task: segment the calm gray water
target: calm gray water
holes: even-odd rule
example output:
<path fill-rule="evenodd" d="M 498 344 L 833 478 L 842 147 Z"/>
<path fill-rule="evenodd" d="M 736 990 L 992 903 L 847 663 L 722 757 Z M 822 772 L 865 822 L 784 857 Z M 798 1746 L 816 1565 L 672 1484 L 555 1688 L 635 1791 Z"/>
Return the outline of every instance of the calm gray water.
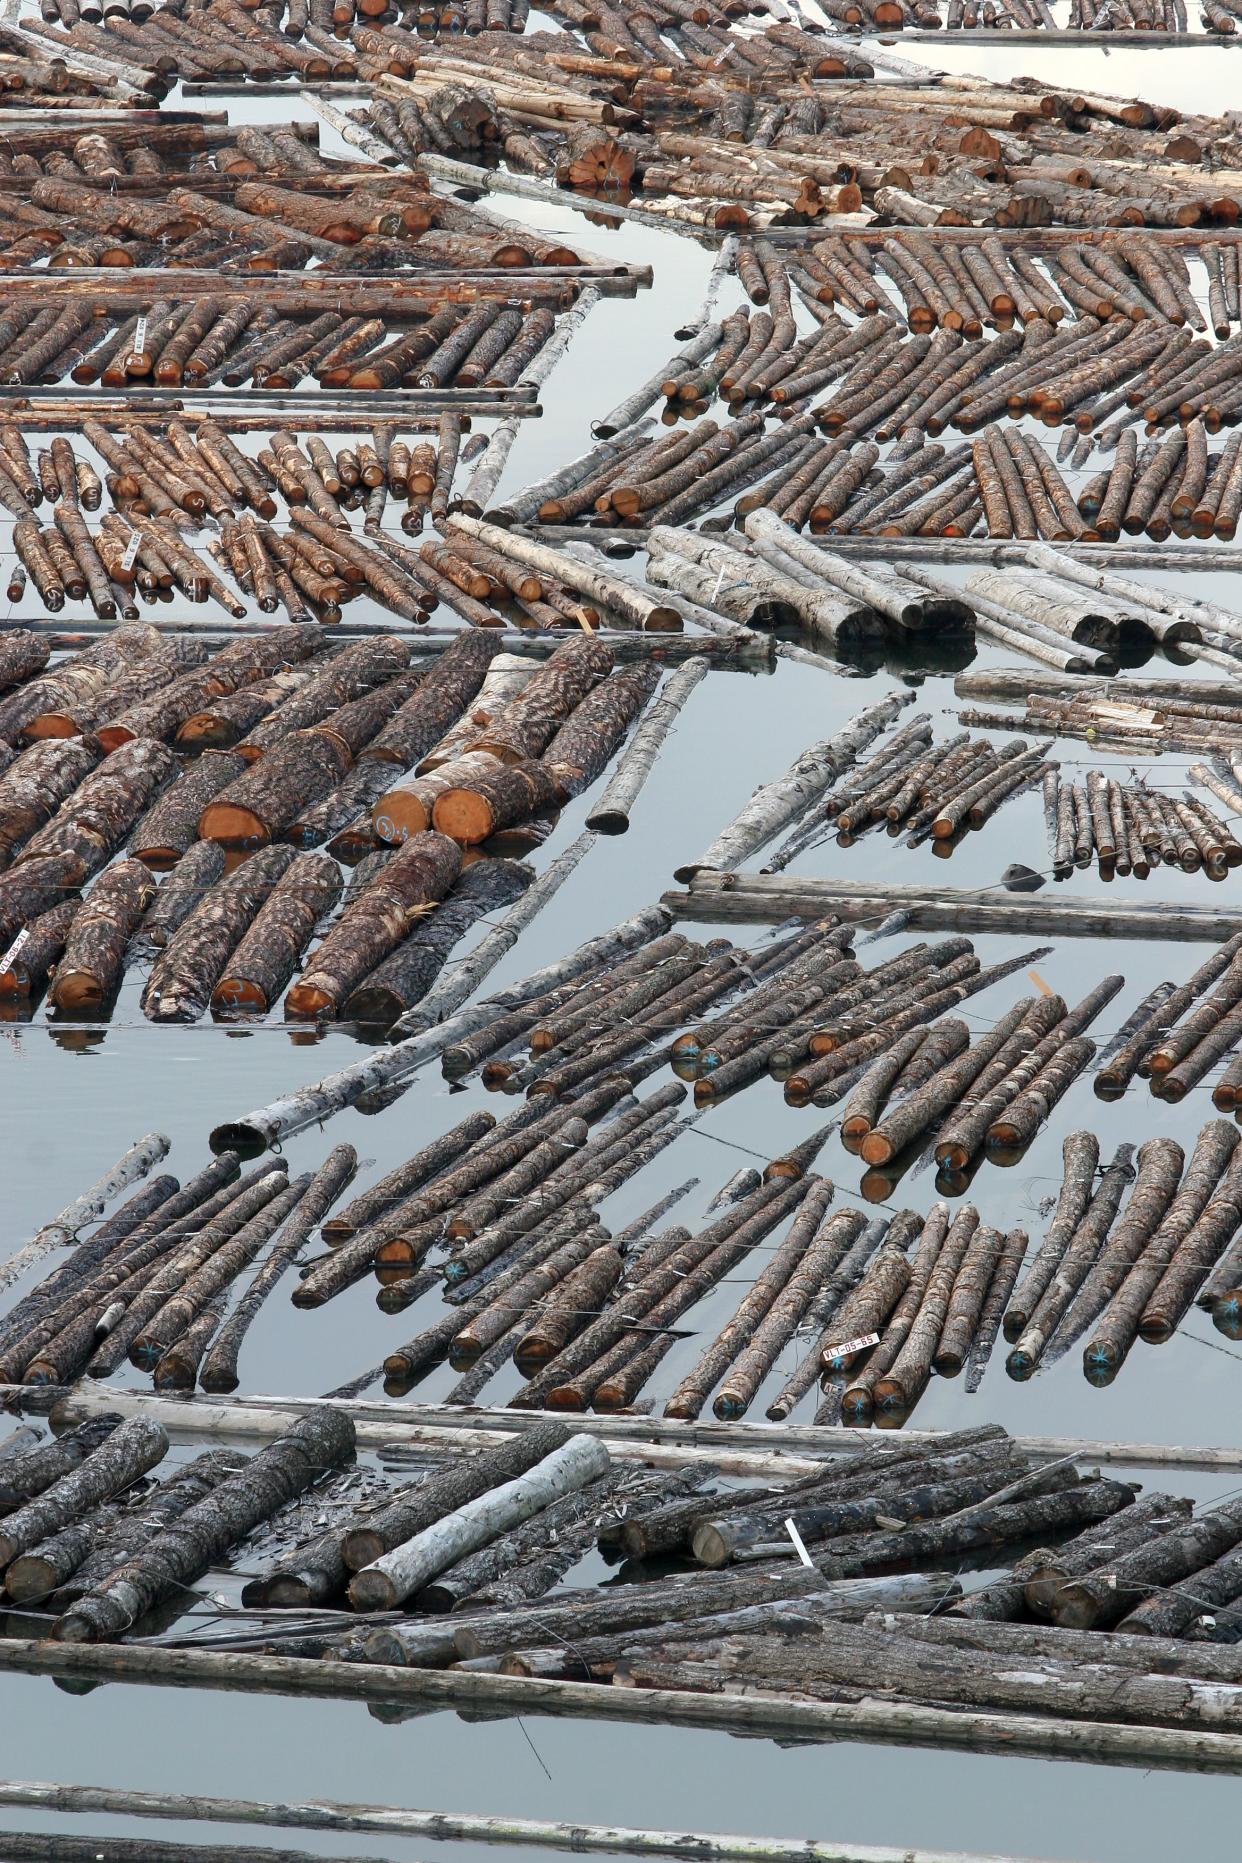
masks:
<path fill-rule="evenodd" d="M 541 1720 L 469 1722 L 441 1712 L 388 1727 L 357 1706 L 109 1687 L 73 1698 L 44 1680 L 0 1676 L 6 1775 L 294 1801 L 316 1795 L 435 1808 L 1084 1859 L 1154 1863 L 1181 1849 L 1188 1828 L 1205 1863 L 1235 1856 L 1235 1782 L 879 1747 L 780 1747 L 699 1733 Z M 186 1177 L 205 1162 L 209 1128 L 360 1054 L 349 1033 L 292 1036 L 282 1029 L 154 1028 L 141 1020 L 132 976 L 104 1033 L 0 1024 L 0 1078 L 8 1158 L 5 1251 L 18 1245 L 144 1131 L 158 1127 L 174 1141 L 168 1167 Z M 751 793 L 800 750 L 900 681 L 888 671 L 849 680 L 783 662 L 773 677 L 715 674 L 699 688 L 623 839 L 599 843 L 491 981 L 499 987 L 656 897 Z M 1170 1442 L 1236 1442 L 1240 1356 L 1196 1314 L 1166 1348 L 1138 1348 L 1114 1388 L 1096 1393 L 1083 1382 L 1075 1353 L 1027 1386 L 1012 1385 L 995 1362 L 974 1399 L 956 1383 L 934 1383 L 914 1419 L 923 1428 L 997 1419 L 1016 1431 Z M 711 254 L 670 234 L 597 228 L 572 214 L 498 201 L 499 210 L 655 267 L 656 289 L 598 306 L 544 392 L 545 417 L 525 427 L 504 484 L 522 484 L 584 448 L 589 422 L 673 350 L 672 331 L 700 300 Z M 245 1346 L 243 1390 L 318 1394 L 361 1370 L 423 1325 L 434 1305 L 389 1318 L 363 1284 L 314 1314 L 295 1313 L 282 1293 L 270 1302 Z M 1166 1130 L 1188 1147 L 1212 1107 L 1202 1090 L 1172 1109 L 1139 1090 L 1106 1107 L 1081 1080 L 1017 1166 L 983 1166 L 970 1193 L 988 1223 L 1041 1228 L 1040 1204 L 1057 1189 L 1063 1136 L 1084 1123 L 1099 1134 L 1102 1150 Z M 1020 70 L 1206 110 L 1230 106 L 1242 66 L 1231 51 L 1059 53 L 922 46 L 942 66 L 1001 76 Z M 773 1156 L 808 1132 L 819 1115 L 785 1107 L 778 1087 L 765 1082 L 712 1112 L 604 1209 L 617 1225 L 690 1176 L 702 1184 L 681 1210 L 693 1222 L 715 1188 L 748 1158 Z M 1046 868 L 1040 799 L 1027 795 L 945 862 L 882 839 L 808 854 L 793 872 L 967 887 L 993 884 L 1011 859 Z M 451 1093 L 434 1068 L 377 1118 L 350 1112 L 287 1145 L 292 1170 L 312 1167 L 339 1138 L 356 1144 L 369 1180 L 481 1103 L 505 1110 L 475 1085 Z M 1158 980 L 1182 980 L 1205 948 L 1085 939 L 1059 942 L 1035 967 L 1048 986 L 1073 1000 L 1107 973 L 1124 972 L 1125 988 L 1091 1033 L 1110 1033 Z M 740 1283 L 718 1289 L 662 1370 L 658 1389 L 667 1391 L 739 1299 Z M 1220 887 L 1166 870 L 1146 884 L 1117 880 L 1111 894 L 1189 902 L 1236 896 L 1239 876 Z M 861 1167 L 830 1138 L 819 1160 L 843 1204 L 857 1200 Z M 984 1027 L 1032 985 L 1021 973 L 965 1006 L 971 1026 Z M 308 1850 L 424 1856 L 437 1846 L 299 1837 Z M 947 732 L 956 713 L 949 677 L 922 681 L 916 702 Z M 892 1202 L 927 1209 L 936 1194 L 930 1172 L 904 1179 Z M 1164 1483 L 1203 1500 L 1222 1497 L 1237 1481 L 1175 1476 Z M 1232 575 L 1198 579 L 1216 598 L 1242 609 L 1242 579 Z M 1178 792 L 1185 763 L 1163 758 L 1149 766 L 1153 781 Z M 585 799 L 565 812 L 553 848 L 568 845 L 586 810 Z M 977 939 L 985 963 L 1025 947 L 1008 938 Z M 77 1829 L 74 1824 L 7 1813 L 4 1827 Z M 439 1396 L 453 1379 L 445 1368 L 417 1388 L 419 1400 Z M 1093 874 L 1066 883 L 1076 898 L 1104 891 Z M 1066 742 L 1055 751 L 1069 773 L 1082 748 Z M 124 1831 L 120 1820 L 88 1819 L 81 1830 Z M 878 960 L 910 941 L 900 937 L 871 948 Z M 510 1387 L 497 1379 L 487 1396 L 502 1402 Z M 208 1842 L 207 1829 L 174 1834 Z"/>

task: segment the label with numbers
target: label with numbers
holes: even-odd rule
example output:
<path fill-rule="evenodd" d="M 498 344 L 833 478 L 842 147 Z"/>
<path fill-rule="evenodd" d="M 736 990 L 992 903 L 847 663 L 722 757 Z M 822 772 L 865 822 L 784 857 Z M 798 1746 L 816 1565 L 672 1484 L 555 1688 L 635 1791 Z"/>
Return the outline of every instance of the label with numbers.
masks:
<path fill-rule="evenodd" d="M 877 1331 L 824 1348 L 821 1353 L 821 1359 L 825 1363 L 835 1358 L 841 1358 L 869 1348 L 878 1343 L 880 1335 Z"/>
<path fill-rule="evenodd" d="M 132 569 L 137 558 L 141 544 L 141 537 L 136 531 L 132 535 L 121 560 L 121 568 L 126 571 Z"/>
<path fill-rule="evenodd" d="M 24 928 L 18 932 L 0 961 L 0 973 L 7 971 L 30 939 L 30 933 L 29 928 Z"/>
<path fill-rule="evenodd" d="M 135 331 L 133 345 L 133 353 L 138 356 L 144 353 L 148 322 L 147 314 L 143 314 L 139 317 Z"/>

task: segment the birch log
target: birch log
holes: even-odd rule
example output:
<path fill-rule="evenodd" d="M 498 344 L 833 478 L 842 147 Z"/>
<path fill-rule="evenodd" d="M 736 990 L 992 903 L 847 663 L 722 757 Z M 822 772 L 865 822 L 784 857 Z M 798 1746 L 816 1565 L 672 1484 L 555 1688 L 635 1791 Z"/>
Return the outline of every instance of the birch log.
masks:
<path fill-rule="evenodd" d="M 783 776 L 759 788 L 734 820 L 696 861 L 675 868 L 675 878 L 684 883 L 703 871 L 733 871 L 810 808 L 897 716 L 902 706 L 913 702 L 914 692 L 894 692 L 857 715 L 841 732 L 806 749 Z"/>
<path fill-rule="evenodd" d="M 628 830 L 632 807 L 649 778 L 656 761 L 682 709 L 707 670 L 705 661 L 686 661 L 672 673 L 640 722 L 605 789 L 587 819 L 587 828 L 607 834 L 621 834 Z"/>
<path fill-rule="evenodd" d="M 598 1439 L 580 1433 L 524 1474 L 476 1498 L 358 1572 L 350 1584 L 349 1596 L 356 1610 L 393 1609 L 449 1566 L 562 1497 L 604 1476 L 611 1466 L 608 1451 Z"/>
<path fill-rule="evenodd" d="M 129 1148 L 111 1169 L 37 1232 L 35 1236 L 0 1265 L 0 1290 L 7 1287 L 39 1259 L 56 1248 L 67 1247 L 76 1241 L 79 1230 L 102 1214 L 106 1206 L 131 1184 L 142 1179 L 169 1151 L 172 1142 L 163 1134 L 152 1132 Z"/>

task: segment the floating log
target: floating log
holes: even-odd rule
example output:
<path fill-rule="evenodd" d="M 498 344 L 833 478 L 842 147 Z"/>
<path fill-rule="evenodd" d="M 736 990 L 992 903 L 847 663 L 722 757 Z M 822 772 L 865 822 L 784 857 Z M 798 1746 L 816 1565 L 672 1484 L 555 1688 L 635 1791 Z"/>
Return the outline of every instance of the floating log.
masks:
<path fill-rule="evenodd" d="M 311 1486 L 328 1469 L 340 1466 L 354 1454 L 354 1432 L 348 1418 L 322 1407 L 297 1420 L 244 1467 L 157 1536 L 150 1546 L 71 1606 L 57 1622 L 54 1633 L 60 1641 L 83 1642 L 110 1638 L 136 1622 L 174 1587 L 192 1583 L 209 1565 L 271 1514 Z"/>
<path fill-rule="evenodd" d="M 229 959 L 296 858 L 293 848 L 264 846 L 202 896 L 173 935 L 152 968 L 141 998 L 143 1013 L 153 1020 L 193 1022 L 205 1012 L 213 991 Z"/>

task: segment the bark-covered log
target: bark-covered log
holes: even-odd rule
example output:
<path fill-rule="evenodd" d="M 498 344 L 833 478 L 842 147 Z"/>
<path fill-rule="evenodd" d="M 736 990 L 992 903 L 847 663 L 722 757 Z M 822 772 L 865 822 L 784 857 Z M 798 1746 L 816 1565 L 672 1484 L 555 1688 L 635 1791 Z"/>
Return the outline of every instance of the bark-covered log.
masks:
<path fill-rule="evenodd" d="M 1051 1604 L 1053 1621 L 1071 1629 L 1104 1629 L 1116 1624 L 1153 1592 L 1188 1578 L 1235 1548 L 1242 1540 L 1242 1504 L 1236 1500 L 1222 1503 L 1200 1517 L 1174 1526 L 1119 1559 L 1060 1585 Z"/>
<path fill-rule="evenodd" d="M 289 734 L 330 720 L 330 714 L 390 681 L 405 669 L 409 661 L 409 644 L 395 636 L 376 635 L 347 646 L 253 729 L 239 748 L 239 753 L 249 762 L 266 754 Z"/>
<path fill-rule="evenodd" d="M 5 1575 L 5 1589 L 21 1603 L 48 1602 L 60 1611 L 141 1549 L 153 1536 L 244 1464 L 244 1458 L 235 1452 L 217 1447 L 170 1474 L 137 1503 L 118 1508 L 104 1520 L 101 1509 L 35 1546 L 12 1563 Z"/>
<path fill-rule="evenodd" d="M 120 1415 L 105 1414 L 79 1426 L 74 1430 L 20 1455 L 5 1458 L 0 1474 L 0 1513 L 7 1514 L 22 1507 L 79 1467 L 119 1427 Z"/>
<path fill-rule="evenodd" d="M 55 1637 L 68 1641 L 108 1640 L 122 1633 L 169 1594 L 195 1582 L 215 1562 L 256 1527 L 331 1470 L 353 1458 L 355 1432 L 348 1416 L 322 1407 L 300 1417 L 240 1470 L 153 1539 L 149 1546 L 70 1608 L 56 1624 Z"/>
<path fill-rule="evenodd" d="M 323 1225 L 323 1238 L 333 1247 L 345 1241 L 445 1170 L 496 1125 L 495 1117 L 483 1110 L 469 1115 L 447 1133 L 424 1147 L 351 1202 Z"/>
<path fill-rule="evenodd" d="M 289 980 L 318 923 L 331 911 L 340 897 L 342 885 L 337 864 L 322 853 L 308 852 L 297 855 L 287 866 L 229 958 L 210 996 L 213 1010 L 261 1014 L 272 1009 Z"/>
<path fill-rule="evenodd" d="M 179 775 L 138 824 L 129 842 L 134 855 L 156 870 L 172 866 L 188 853 L 198 839 L 198 822 L 205 805 L 245 771 L 243 759 L 228 752 L 208 750 Z"/>
<path fill-rule="evenodd" d="M 1132 1145 L 1122 1144 L 1102 1174 L 1087 1209 L 1076 1226 L 1044 1292 L 1005 1362 L 1009 1377 L 1022 1381 L 1033 1375 L 1042 1360 L 1047 1345 L 1105 1244 L 1127 1186 L 1134 1178 Z M 1148 1158 L 1155 1177 L 1160 1175 L 1156 1159 Z"/>
<path fill-rule="evenodd" d="M 906 1416 L 918 1401 L 929 1379 L 957 1279 L 968 1248 L 979 1225 L 978 1211 L 968 1204 L 953 1219 L 930 1272 L 920 1308 L 911 1323 L 906 1340 L 889 1371 L 873 1387 L 873 1405 L 878 1412 Z"/>
<path fill-rule="evenodd" d="M 154 1370 L 195 1323 L 202 1308 L 228 1286 L 268 1242 L 308 1190 L 312 1179 L 308 1172 L 285 1184 L 282 1177 L 275 1182 L 275 1191 L 210 1257 L 188 1272 L 132 1338 L 129 1349 L 130 1361 L 142 1369 Z"/>
<path fill-rule="evenodd" d="M 154 1021 L 195 1022 L 205 1011 L 228 960 L 297 856 L 291 847 L 263 847 L 204 894 L 165 947 L 152 968 L 140 1002 L 144 1014 Z"/>
<path fill-rule="evenodd" d="M 311 729 L 290 734 L 206 805 L 198 821 L 199 837 L 242 849 L 263 848 L 308 805 L 321 799 L 341 781 L 350 765 L 351 753 L 330 730 Z"/>
<path fill-rule="evenodd" d="M 0 941 L 6 948 L 21 930 L 79 889 L 85 874 L 83 863 L 77 854 L 65 853 L 27 861 L 10 873 L 0 875 Z"/>
<path fill-rule="evenodd" d="M 357 1610 L 392 1609 L 460 1558 L 567 1494 L 607 1474 L 611 1465 L 606 1445 L 595 1438 L 578 1434 L 545 1454 L 538 1462 L 501 1485 L 462 1504 L 356 1573 L 349 1587 L 349 1599 Z"/>
<path fill-rule="evenodd" d="M 47 665 L 51 650 L 49 641 L 38 633 L 22 628 L 7 629 L 0 641 L 0 688 L 13 688 L 30 679 Z"/>
<path fill-rule="evenodd" d="M 1090 1203 L 1099 1157 L 1099 1142 L 1093 1133 L 1078 1131 L 1068 1135 L 1062 1146 L 1063 1173 L 1061 1190 L 1047 1235 L 1006 1310 L 1003 1322 L 1004 1338 L 1013 1344 L 1025 1330 L 1058 1268 L 1066 1249 Z"/>
<path fill-rule="evenodd" d="M 565 1278 L 549 1300 L 543 1303 L 533 1325 L 524 1331 L 515 1345 L 514 1356 L 519 1369 L 525 1374 L 553 1357 L 601 1311 L 609 1294 L 620 1279 L 623 1266 L 622 1257 L 614 1248 L 606 1245 L 595 1250 Z"/>
<path fill-rule="evenodd" d="M 176 872 L 162 882 L 137 934 L 136 944 L 145 954 L 164 949 L 209 890 L 225 874 L 226 858 L 223 848 L 212 842 L 196 841 L 177 864 Z"/>
<path fill-rule="evenodd" d="M 444 788 L 433 803 L 432 820 L 437 831 L 466 846 L 478 845 L 500 831 L 522 823 L 564 800 L 553 772 L 540 761 L 524 760 L 505 764 L 495 763 L 490 770 L 471 776 L 468 784 Z"/>
<path fill-rule="evenodd" d="M 1191 1260 L 1202 1250 L 1213 1260 L 1237 1225 L 1236 1215 L 1238 1130 L 1218 1119 L 1203 1126 L 1177 1192 L 1138 1261 L 1130 1269 L 1084 1349 L 1083 1368 L 1088 1381 L 1100 1387 L 1111 1383 L 1125 1362 L 1149 1303 L 1167 1268 L 1184 1249 Z M 1234 1181 L 1213 1209 L 1227 1176 Z"/>
<path fill-rule="evenodd" d="M 145 1264 L 113 1289 L 113 1301 L 102 1311 L 88 1309 L 83 1319 L 96 1322 L 88 1346 L 100 1339 L 86 1367 L 91 1377 L 103 1377 L 115 1370 L 149 1321 L 219 1251 L 286 1188 L 286 1167 L 282 1161 L 279 1170 L 259 1168 L 221 1191 L 144 1249 Z M 133 1264 L 137 1251 L 127 1259 Z M 114 1271 L 120 1276 L 124 1263 Z"/>
<path fill-rule="evenodd" d="M 1109 1480 L 1087 1480 L 1047 1496 L 993 1506 L 984 1505 L 959 1518 L 908 1526 L 899 1532 L 882 1532 L 839 1541 L 816 1561 L 819 1571 L 829 1580 L 875 1575 L 936 1564 L 968 1552 L 1059 1533 L 1112 1515 L 1133 1502 L 1133 1490 L 1125 1484 Z"/>
<path fill-rule="evenodd" d="M 56 1009 L 78 1011 L 99 1007 L 114 993 L 121 980 L 130 939 L 155 896 L 156 887 L 146 866 L 138 860 L 123 860 L 114 864 L 97 880 L 77 911 L 49 996 Z"/>
<path fill-rule="evenodd" d="M 43 740 L 27 748 L 0 776 L 0 854 L 6 865 L 13 854 L 47 823 L 60 805 L 76 790 L 100 761 L 100 748 L 93 738 Z"/>
<path fill-rule="evenodd" d="M 0 1569 L 87 1510 L 115 1496 L 161 1461 L 168 1448 L 168 1439 L 162 1427 L 151 1419 L 138 1417 L 122 1423 L 71 1472 L 65 1474 L 50 1487 L 7 1516 L 0 1528 Z"/>
<path fill-rule="evenodd" d="M 339 1013 L 351 992 L 401 941 L 418 914 L 446 896 L 461 873 L 461 850 L 447 837 L 430 831 L 405 842 L 336 923 L 286 997 L 286 1015 L 300 1018 Z"/>
<path fill-rule="evenodd" d="M 427 995 L 456 944 L 482 916 L 510 905 L 530 884 L 534 875 L 523 863 L 501 859 L 482 859 L 461 873 L 451 892 L 431 912 L 417 921 L 408 936 L 354 988 L 345 1005 L 346 1017 L 386 1028 Z"/>
<path fill-rule="evenodd" d="M 166 747 L 153 739 L 133 739 L 109 755 L 64 802 L 59 810 L 26 845 L 20 857 L 22 861 L 65 854 L 79 862 L 84 875 L 98 871 L 121 846 L 135 822 L 142 816 L 153 796 L 176 771 L 175 759 Z"/>
<path fill-rule="evenodd" d="M 1182 1584 L 1163 1589 L 1145 1599 L 1120 1622 L 1115 1633 L 1162 1639 L 1181 1638 L 1193 1627 L 1218 1628 L 1218 1608 L 1233 1605 L 1242 1594 L 1242 1551 L 1236 1546 L 1211 1564 L 1195 1570 Z M 1231 1629 L 1237 1624 L 1237 1610 L 1219 1612 Z"/>
<path fill-rule="evenodd" d="M 375 802 L 388 786 L 389 775 L 382 762 L 364 761 L 355 764 L 335 787 L 319 802 L 304 810 L 281 831 L 280 838 L 297 848 L 310 849 L 327 842 L 329 853 L 352 864 L 361 854 L 348 855 L 343 851 L 355 837 L 360 823 L 365 823 L 366 845 L 361 852 L 371 851 L 375 844 L 370 828 L 370 811 Z"/>
<path fill-rule="evenodd" d="M 1138 1153 L 1138 1173 L 1133 1191 L 1124 1210 L 1078 1290 L 1069 1309 L 1048 1342 L 1043 1362 L 1055 1363 L 1103 1312 L 1161 1223 L 1177 1190 L 1186 1158 L 1180 1145 L 1171 1139 L 1159 1138 L 1146 1141 Z"/>
<path fill-rule="evenodd" d="M 411 767 L 429 753 L 448 729 L 457 722 L 481 688 L 491 661 L 504 649 L 489 630 L 467 629 L 437 658 L 415 692 L 392 717 L 382 731 L 359 753 L 365 759 L 375 758 Z"/>
<path fill-rule="evenodd" d="M 526 1473 L 571 1439 L 571 1431 L 560 1423 L 548 1422 L 509 1438 L 505 1442 L 465 1459 L 458 1459 L 395 1498 L 362 1528 L 351 1529 L 342 1536 L 341 1549 L 347 1568 L 356 1572 L 372 1564 L 390 1550 L 408 1542 L 443 1518 L 500 1485 Z"/>
<path fill-rule="evenodd" d="M 1016 1004 L 962 1054 L 948 1062 L 920 1088 L 886 1110 L 879 1123 L 866 1134 L 859 1148 L 866 1163 L 880 1166 L 896 1156 L 924 1130 L 960 1101 L 1019 1027 L 1032 1007 L 1033 999 L 1027 998 Z"/>
<path fill-rule="evenodd" d="M 591 785 L 607 766 L 634 719 L 638 716 L 655 690 L 661 674 L 658 663 L 650 661 L 614 671 L 577 706 L 545 748 L 542 761 L 550 769 L 564 797 L 576 796 Z"/>
<path fill-rule="evenodd" d="M 63 952 L 76 915 L 81 906 L 77 898 L 64 900 L 42 913 L 28 926 L 22 928 L 27 934 L 20 946 L 10 945 L 4 966 L 0 971 L 0 998 L 35 997 Z"/>
<path fill-rule="evenodd" d="M 344 1144 L 335 1147 L 316 1173 L 296 1207 L 284 1221 L 267 1256 L 212 1345 L 200 1372 L 201 1388 L 213 1392 L 230 1392 L 238 1385 L 237 1363 L 242 1344 L 262 1305 L 310 1235 L 352 1179 L 358 1166 L 354 1147 Z"/>

